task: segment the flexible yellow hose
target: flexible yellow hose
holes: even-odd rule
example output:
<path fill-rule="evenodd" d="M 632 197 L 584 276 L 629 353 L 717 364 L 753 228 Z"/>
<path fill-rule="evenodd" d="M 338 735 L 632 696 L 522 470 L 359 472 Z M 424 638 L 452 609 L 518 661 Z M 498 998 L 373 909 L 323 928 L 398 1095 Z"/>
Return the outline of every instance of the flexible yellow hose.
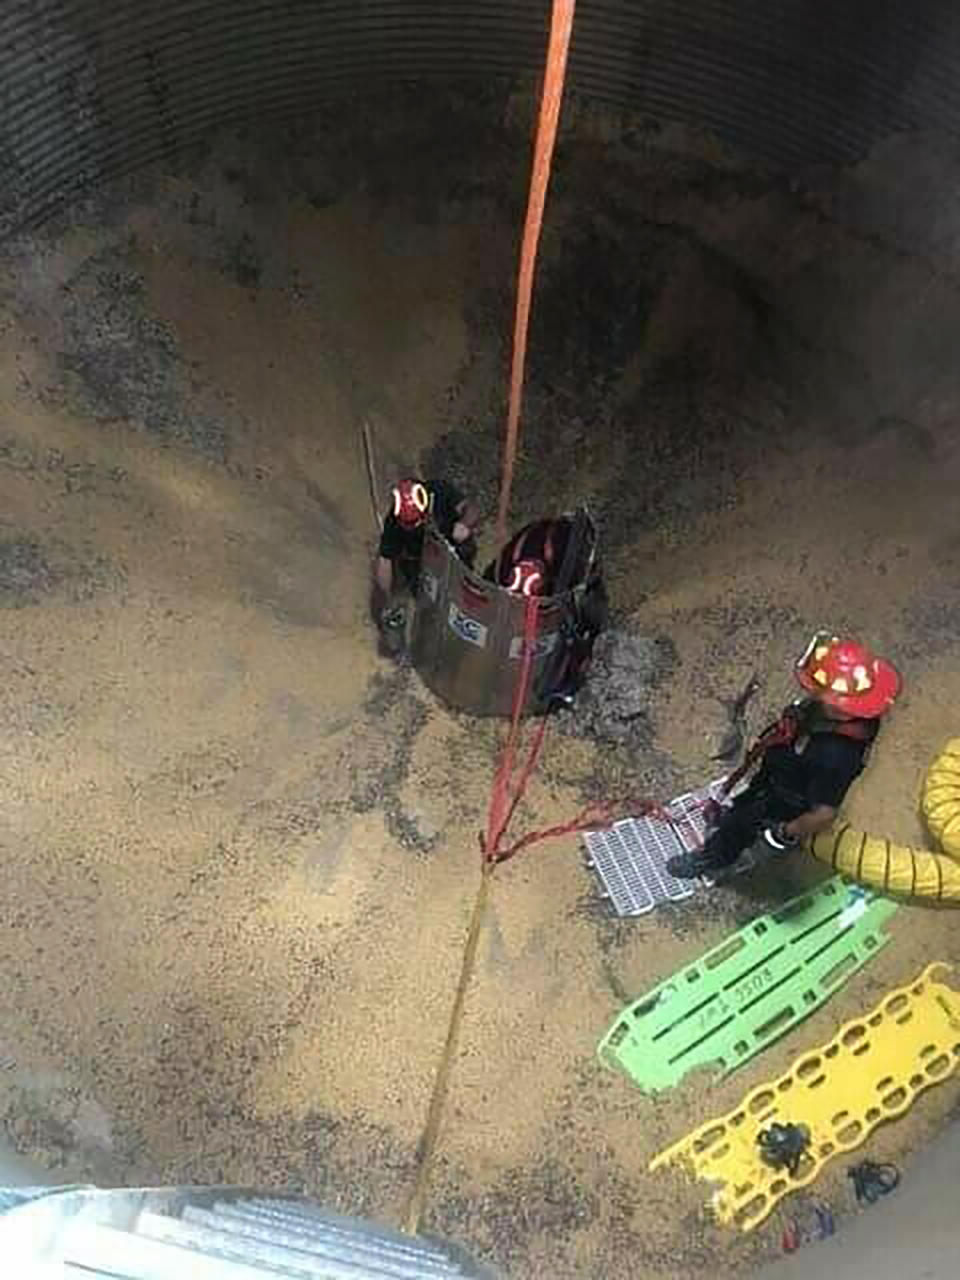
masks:
<path fill-rule="evenodd" d="M 925 819 L 930 830 L 946 854 L 955 859 L 960 859 L 960 737 L 949 741 L 929 769 L 925 781 L 922 804 Z"/>
<path fill-rule="evenodd" d="M 926 822 L 945 852 L 939 853 L 894 844 L 885 838 L 872 836 L 846 825 L 814 837 L 809 846 L 813 855 L 836 871 L 882 891 L 960 906 L 960 737 L 949 741 L 928 770 L 923 787 L 922 808 Z"/>

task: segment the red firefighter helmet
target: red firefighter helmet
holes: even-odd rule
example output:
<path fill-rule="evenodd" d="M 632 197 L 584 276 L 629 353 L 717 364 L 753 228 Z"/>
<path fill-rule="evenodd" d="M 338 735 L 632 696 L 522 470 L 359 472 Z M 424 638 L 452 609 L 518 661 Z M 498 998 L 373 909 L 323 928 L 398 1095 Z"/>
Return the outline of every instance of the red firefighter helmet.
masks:
<path fill-rule="evenodd" d="M 543 561 L 533 558 L 525 558 L 518 561 L 512 566 L 510 578 L 507 584 L 507 590 L 529 597 L 542 595 L 544 590 L 545 568 Z"/>
<path fill-rule="evenodd" d="M 415 528 L 424 523 L 430 508 L 430 496 L 427 488 L 422 481 L 414 479 L 405 479 L 398 482 L 392 491 L 393 505 L 393 514 L 400 524 L 406 528 Z"/>
<path fill-rule="evenodd" d="M 795 673 L 800 685 L 825 703 L 853 717 L 873 719 L 881 716 L 891 707 L 902 689 L 902 677 L 890 662 L 875 656 L 869 648 L 851 639 L 837 637 L 827 632 L 817 632 L 796 664 Z"/>

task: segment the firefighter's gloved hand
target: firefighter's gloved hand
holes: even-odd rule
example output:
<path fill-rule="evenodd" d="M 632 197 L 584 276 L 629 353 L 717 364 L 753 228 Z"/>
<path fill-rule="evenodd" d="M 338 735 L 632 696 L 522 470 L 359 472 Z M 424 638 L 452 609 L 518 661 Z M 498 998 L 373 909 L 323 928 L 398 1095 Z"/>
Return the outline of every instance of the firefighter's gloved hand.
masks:
<path fill-rule="evenodd" d="M 798 837 L 792 835 L 787 832 L 785 824 L 781 822 L 765 829 L 763 833 L 764 840 L 768 846 L 778 852 L 784 852 L 796 847 L 799 843 Z"/>
<path fill-rule="evenodd" d="M 708 832 L 716 829 L 719 825 L 724 815 L 724 809 L 722 803 L 713 797 L 709 797 L 703 805 L 702 812 L 705 825 Z"/>
<path fill-rule="evenodd" d="M 379 650 L 382 656 L 398 660 L 404 655 L 406 640 L 406 615 L 402 604 L 382 609 L 376 620 L 379 639 Z"/>
<path fill-rule="evenodd" d="M 575 701 L 575 692 L 571 686 L 564 686 L 551 692 L 547 698 L 547 706 L 549 711 L 556 711 L 573 708 Z"/>
<path fill-rule="evenodd" d="M 389 632 L 401 629 L 405 622 L 405 611 L 402 605 L 396 605 L 385 609 L 380 613 L 379 624 L 382 631 Z"/>

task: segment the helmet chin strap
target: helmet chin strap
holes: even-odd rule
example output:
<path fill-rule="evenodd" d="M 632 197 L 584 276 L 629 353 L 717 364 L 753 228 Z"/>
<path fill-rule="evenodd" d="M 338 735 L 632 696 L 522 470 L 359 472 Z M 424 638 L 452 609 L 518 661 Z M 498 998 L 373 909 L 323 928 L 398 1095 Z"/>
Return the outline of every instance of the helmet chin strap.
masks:
<path fill-rule="evenodd" d="M 829 719 L 839 721 L 845 721 L 857 719 L 855 715 L 846 712 L 837 707 L 833 704 L 818 697 L 817 702 L 823 713 Z"/>

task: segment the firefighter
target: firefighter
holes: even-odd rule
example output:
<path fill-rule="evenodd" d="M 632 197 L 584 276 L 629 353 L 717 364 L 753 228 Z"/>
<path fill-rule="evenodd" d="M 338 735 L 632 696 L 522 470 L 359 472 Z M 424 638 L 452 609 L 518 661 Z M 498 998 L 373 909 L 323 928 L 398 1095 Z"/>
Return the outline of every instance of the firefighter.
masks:
<path fill-rule="evenodd" d="M 580 537 L 577 527 L 578 517 L 565 515 L 531 522 L 514 535 L 483 573 L 485 578 L 521 595 L 549 597 L 583 585 L 583 590 L 570 597 L 573 611 L 569 624 L 565 656 L 554 676 L 550 701 L 556 705 L 570 705 L 585 679 L 596 638 L 607 627 L 609 610 L 606 589 L 601 570 L 593 552 L 595 533 L 585 516 L 583 529 L 590 537 Z"/>
<path fill-rule="evenodd" d="M 781 852 L 831 827 L 850 785 L 863 770 L 885 714 L 890 710 L 903 685 L 897 669 L 858 641 L 818 632 L 795 665 L 795 677 L 806 695 L 786 708 L 780 719 L 762 735 L 744 765 L 757 764 L 751 783 L 720 813 L 701 850 L 669 859 L 666 865 L 671 876 L 693 878 L 730 868 L 761 833 L 769 846 Z"/>
<path fill-rule="evenodd" d="M 475 530 L 477 513 L 459 490 L 450 482 L 407 478 L 399 481 L 393 488 L 391 507 L 385 515 L 374 569 L 373 614 L 381 633 L 402 624 L 403 611 L 390 604 L 397 591 L 405 588 L 415 597 L 418 587 L 425 529 L 429 520 L 441 535 L 453 545 L 462 560 L 471 566 L 476 556 Z"/>

